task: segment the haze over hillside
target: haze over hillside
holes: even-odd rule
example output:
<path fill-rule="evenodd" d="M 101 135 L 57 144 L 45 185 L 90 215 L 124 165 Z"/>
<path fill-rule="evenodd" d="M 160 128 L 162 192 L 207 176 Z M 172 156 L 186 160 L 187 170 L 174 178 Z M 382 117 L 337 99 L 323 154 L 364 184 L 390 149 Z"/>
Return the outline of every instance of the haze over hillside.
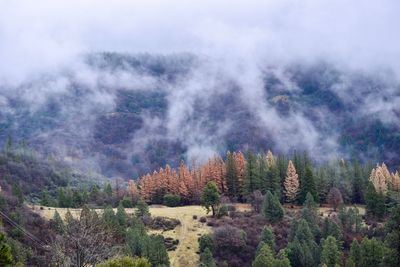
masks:
<path fill-rule="evenodd" d="M 375 162 L 386 161 L 389 165 L 398 166 L 400 112 L 399 53 L 397 27 L 399 20 L 396 14 L 399 4 L 395 1 L 385 1 L 381 4 L 341 1 L 308 1 L 296 4 L 286 1 L 261 3 L 257 1 L 231 4 L 226 1 L 198 6 L 181 1 L 134 3 L 119 0 L 111 8 L 102 1 L 74 2 L 57 4 L 47 1 L 34 5 L 26 1 L 5 4 L 0 15 L 0 55 L 3 61 L 0 71 L 0 134 L 2 142 L 9 136 L 18 141 L 27 140 L 30 145 L 48 155 L 53 155 L 86 170 L 96 171 L 109 176 L 135 177 L 167 163 L 175 165 L 182 159 L 192 162 L 202 162 L 216 153 L 223 154 L 228 150 L 272 150 L 276 153 L 289 153 L 295 150 L 307 150 L 315 161 L 325 161 L 335 157 L 358 158 Z M 227 5 L 231 12 L 224 12 Z"/>

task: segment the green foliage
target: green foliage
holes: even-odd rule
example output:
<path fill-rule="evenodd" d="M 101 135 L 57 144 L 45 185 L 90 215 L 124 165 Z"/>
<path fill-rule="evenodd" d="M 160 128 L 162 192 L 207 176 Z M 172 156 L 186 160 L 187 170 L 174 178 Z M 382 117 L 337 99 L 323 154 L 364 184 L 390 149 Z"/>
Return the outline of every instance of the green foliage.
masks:
<path fill-rule="evenodd" d="M 57 210 L 54 213 L 52 221 L 52 224 L 55 231 L 60 234 L 64 232 L 65 228 L 64 222 L 63 221 L 60 215 Z"/>
<path fill-rule="evenodd" d="M 387 257 L 388 261 L 386 265 L 391 266 L 400 266 L 400 205 L 397 205 L 390 210 L 390 216 L 385 226 L 385 243 L 388 248 Z"/>
<path fill-rule="evenodd" d="M 288 244 L 287 249 L 288 253 L 288 257 L 290 261 L 292 266 L 307 267 L 314 267 L 318 266 L 319 260 L 319 247 L 315 241 L 312 233 L 307 222 L 303 218 L 298 222 L 294 236 L 293 241 Z"/>
<path fill-rule="evenodd" d="M 202 204 L 206 209 L 208 214 L 212 209 L 212 215 L 215 216 L 216 214 L 216 206 L 219 205 L 220 201 L 220 197 L 217 186 L 214 182 L 208 182 L 206 186 L 204 187 L 203 192 L 201 199 Z"/>
<path fill-rule="evenodd" d="M 112 207 L 111 206 L 107 206 L 104 210 L 102 215 L 105 225 L 110 229 L 114 229 L 116 228 L 118 224 L 118 220 Z"/>
<path fill-rule="evenodd" d="M 228 153 L 225 166 L 226 166 L 226 180 L 227 186 L 228 196 L 232 198 L 234 197 L 238 197 L 240 192 L 239 191 L 239 185 L 237 169 L 234 158 L 232 153 Z"/>
<path fill-rule="evenodd" d="M 179 195 L 169 194 L 165 194 L 163 198 L 163 204 L 169 207 L 175 207 L 180 205 L 181 203 L 181 197 Z"/>
<path fill-rule="evenodd" d="M 5 242 L 5 236 L 4 234 L 0 232 L 0 266 L 6 266 L 4 267 L 10 266 L 13 262 L 13 260 L 10 246 Z"/>
<path fill-rule="evenodd" d="M 265 196 L 262 209 L 265 217 L 268 221 L 272 223 L 276 223 L 283 219 L 284 213 L 283 207 L 281 205 L 277 196 L 273 195 L 270 191 L 268 191 Z"/>
<path fill-rule="evenodd" d="M 337 245 L 337 242 L 334 236 L 329 236 L 323 241 L 323 245 L 321 256 L 321 263 L 327 265 L 327 267 L 335 267 L 340 264 L 340 258 L 341 254 Z"/>
<path fill-rule="evenodd" d="M 143 258 L 124 257 L 122 258 L 111 259 L 104 262 L 96 265 L 96 267 L 151 267 L 151 265 L 148 261 L 147 259 Z"/>
<path fill-rule="evenodd" d="M 279 172 L 278 168 L 276 164 L 272 164 L 268 169 L 267 174 L 266 191 L 269 191 L 275 195 L 279 198 L 281 194 L 281 188 L 280 181 Z"/>
<path fill-rule="evenodd" d="M 139 199 L 138 203 L 136 205 L 136 210 L 135 215 L 140 218 L 145 217 L 151 216 L 150 215 L 149 208 L 147 204 L 143 199 Z"/>
<path fill-rule="evenodd" d="M 108 184 L 105 184 L 103 191 L 103 192 L 107 197 L 111 198 L 112 196 L 113 191 L 110 183 L 106 183 Z"/>
<path fill-rule="evenodd" d="M 213 251 L 213 240 L 211 235 L 209 234 L 204 234 L 198 238 L 199 248 L 199 249 L 201 253 L 205 251 L 207 248 L 211 251 Z"/>
<path fill-rule="evenodd" d="M 352 265 L 355 267 L 361 267 L 361 246 L 358 241 L 354 239 L 351 244 L 350 249 L 350 251 L 348 261 L 350 264 L 348 265 Z"/>
<path fill-rule="evenodd" d="M 244 196 L 248 196 L 256 190 L 259 190 L 261 187 L 261 183 L 259 173 L 259 171 L 257 167 L 257 160 L 255 156 L 252 152 L 249 151 L 246 155 L 246 159 L 247 159 L 244 172 L 243 190 Z"/>
<path fill-rule="evenodd" d="M 133 206 L 133 202 L 131 198 L 129 197 L 124 197 L 120 202 L 121 205 L 125 208 L 133 208 L 134 204 Z"/>
<path fill-rule="evenodd" d="M 275 247 L 275 236 L 273 232 L 271 227 L 269 226 L 265 226 L 262 231 L 261 235 L 261 239 L 260 241 L 267 245 L 271 248 L 272 251 L 274 251 Z"/>
<path fill-rule="evenodd" d="M 271 267 L 273 266 L 274 258 L 271 249 L 268 245 L 263 245 L 257 254 L 255 259 L 252 263 L 252 267 Z"/>
<path fill-rule="evenodd" d="M 367 215 L 375 217 L 381 219 L 385 216 L 386 212 L 385 200 L 385 196 L 381 193 L 377 192 L 376 191 L 372 183 L 370 182 L 369 182 L 366 193 L 365 198 Z"/>
<path fill-rule="evenodd" d="M 383 261 L 383 258 L 385 254 L 385 248 L 382 242 L 377 240 L 378 239 L 372 238 L 373 239 L 364 238 L 361 243 L 361 248 L 360 252 L 361 252 L 360 266 L 380 266 Z"/>
<path fill-rule="evenodd" d="M 315 182 L 313 174 L 311 167 L 307 165 L 305 169 L 304 177 L 301 181 L 300 179 L 300 201 L 301 203 L 305 201 L 307 194 L 309 193 L 313 196 L 314 200 L 317 200 L 318 198 Z"/>
<path fill-rule="evenodd" d="M 307 193 L 306 198 L 304 202 L 303 207 L 301 211 L 301 215 L 302 219 L 306 220 L 311 230 L 314 235 L 315 236 L 319 235 L 320 230 L 318 225 L 319 223 L 319 219 L 318 214 L 317 205 L 314 200 L 314 198 L 311 193 Z"/>
<path fill-rule="evenodd" d="M 200 255 L 200 262 L 199 267 L 216 267 L 216 264 L 210 249 L 207 246 L 202 253 Z"/>
<path fill-rule="evenodd" d="M 18 199 L 18 203 L 20 206 L 24 202 L 24 198 L 23 193 L 21 189 L 19 184 L 18 183 L 14 183 L 12 187 L 12 194 Z"/>

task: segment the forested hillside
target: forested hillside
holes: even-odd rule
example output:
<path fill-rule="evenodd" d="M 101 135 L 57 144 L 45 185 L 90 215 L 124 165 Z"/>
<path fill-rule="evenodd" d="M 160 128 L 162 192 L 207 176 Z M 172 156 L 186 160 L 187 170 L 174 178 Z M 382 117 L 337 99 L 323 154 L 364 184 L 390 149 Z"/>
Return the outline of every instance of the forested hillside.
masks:
<path fill-rule="evenodd" d="M 394 103 L 400 98 L 399 84 L 390 73 L 372 73 L 343 69 L 327 63 L 297 64 L 282 66 L 264 66 L 257 83 L 252 87 L 244 83 L 247 73 L 242 77 L 217 66 L 207 59 L 188 54 L 178 54 L 165 56 L 145 54 L 133 55 L 110 53 L 88 54 L 79 68 L 41 76 L 25 82 L 16 88 L 3 86 L 4 107 L 0 111 L 0 135 L 3 142 L 10 136 L 17 141 L 24 141 L 45 154 L 51 154 L 82 169 L 96 171 L 107 176 L 136 177 L 167 163 L 176 167 L 182 159 L 201 162 L 215 154 L 223 155 L 227 150 L 235 151 L 251 149 L 259 152 L 271 148 L 278 153 L 289 153 L 307 150 L 314 161 L 322 162 L 336 157 L 357 158 L 363 161 L 379 162 L 383 161 L 392 166 L 399 166 L 398 152 L 400 148 L 399 119 L 399 106 Z"/>

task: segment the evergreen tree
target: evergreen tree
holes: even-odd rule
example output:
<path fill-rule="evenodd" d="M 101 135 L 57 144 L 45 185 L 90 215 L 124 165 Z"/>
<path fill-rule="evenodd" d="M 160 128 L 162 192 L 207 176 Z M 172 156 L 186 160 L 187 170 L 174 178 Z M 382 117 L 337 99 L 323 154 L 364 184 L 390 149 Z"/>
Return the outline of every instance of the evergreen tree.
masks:
<path fill-rule="evenodd" d="M 104 209 L 103 214 L 103 219 L 105 223 L 109 229 L 113 229 L 112 230 L 116 228 L 118 224 L 118 220 L 117 219 L 114 211 L 112 207 L 111 206 L 108 206 Z"/>
<path fill-rule="evenodd" d="M 352 190 L 352 202 L 355 203 L 363 203 L 364 201 L 363 191 L 364 187 L 363 184 L 362 173 L 359 162 L 358 161 L 354 161 L 353 166 L 353 171 Z"/>
<path fill-rule="evenodd" d="M 116 216 L 118 223 L 122 228 L 126 227 L 127 223 L 127 214 L 124 207 L 123 207 L 122 203 L 120 203 L 117 209 Z"/>
<path fill-rule="evenodd" d="M 265 195 L 264 199 L 263 206 L 262 210 L 265 217 L 270 223 L 276 223 L 283 219 L 284 213 L 283 207 L 281 205 L 278 198 L 275 196 L 269 191 Z"/>
<path fill-rule="evenodd" d="M 318 236 L 319 234 L 319 219 L 317 205 L 314 200 L 314 198 L 311 193 L 307 193 L 305 202 L 303 203 L 303 207 L 301 211 L 301 217 L 305 220 L 306 220 L 314 236 Z"/>
<path fill-rule="evenodd" d="M 238 181 L 238 175 L 234 157 L 232 153 L 228 152 L 225 167 L 226 165 L 226 180 L 228 193 L 229 197 L 233 198 L 238 196 L 238 186 L 239 188 Z"/>
<path fill-rule="evenodd" d="M 358 241 L 354 239 L 351 244 L 350 249 L 349 257 L 348 262 L 349 262 L 355 267 L 362 267 L 361 262 L 361 246 Z"/>
<path fill-rule="evenodd" d="M 323 242 L 323 247 L 321 255 L 321 262 L 322 264 L 326 264 L 327 267 L 334 267 L 339 266 L 340 262 L 340 258 L 341 254 L 337 245 L 337 242 L 334 236 L 328 236 Z"/>
<path fill-rule="evenodd" d="M 306 166 L 305 170 L 304 177 L 300 184 L 300 202 L 304 202 L 306 198 L 307 193 L 309 193 L 313 196 L 314 200 L 315 200 L 319 199 L 316 197 L 318 197 L 315 184 L 314 177 L 310 166 Z"/>
<path fill-rule="evenodd" d="M 47 190 L 43 190 L 41 193 L 40 200 L 40 205 L 45 206 L 50 206 L 51 204 L 51 202 L 49 194 Z"/>
<path fill-rule="evenodd" d="M 245 197 L 246 196 L 248 196 L 253 192 L 260 189 L 260 179 L 257 166 L 257 161 L 255 156 L 252 152 L 248 152 L 247 155 L 247 161 L 245 167 L 245 173 L 243 189 Z"/>
<path fill-rule="evenodd" d="M 391 266 L 400 266 L 400 204 L 391 209 L 390 213 L 390 217 L 387 222 L 385 226 L 385 243 L 389 250 L 386 258 L 390 260 L 386 265 Z"/>
<path fill-rule="evenodd" d="M 24 201 L 23 193 L 21 189 L 19 184 L 18 183 L 14 183 L 12 187 L 12 194 L 17 198 L 19 206 L 20 204 L 21 206 Z"/>
<path fill-rule="evenodd" d="M 151 267 L 151 266 L 148 260 L 144 258 L 135 258 L 127 257 L 124 257 L 120 258 L 110 259 L 102 263 L 96 265 L 95 267 Z"/>
<path fill-rule="evenodd" d="M 137 201 L 135 216 L 138 217 L 143 218 L 141 217 L 146 217 L 150 216 L 149 208 L 147 204 L 143 199 L 139 199 L 138 203 Z"/>
<path fill-rule="evenodd" d="M 0 266 L 5 266 L 5 267 L 9 266 L 13 263 L 13 259 L 10 246 L 5 242 L 5 236 L 4 234 L 0 232 Z"/>
<path fill-rule="evenodd" d="M 64 232 L 65 226 L 63 221 L 60 215 L 57 210 L 54 213 L 52 222 L 53 224 L 53 226 L 56 232 L 60 234 Z"/>
<path fill-rule="evenodd" d="M 216 264 L 212 254 L 209 248 L 205 248 L 205 250 L 201 253 L 200 258 L 200 262 L 199 267 L 216 267 Z"/>
<path fill-rule="evenodd" d="M 204 189 L 203 188 L 203 193 L 201 197 L 202 205 L 206 208 L 207 212 L 208 213 L 211 209 L 213 218 L 215 215 L 217 205 L 219 205 L 220 201 L 220 197 L 216 184 L 213 182 L 208 182 Z"/>
<path fill-rule="evenodd" d="M 288 253 L 288 257 L 290 261 L 292 266 L 307 267 L 314 267 L 318 266 L 319 260 L 319 248 L 317 244 L 314 240 L 314 237 L 311 231 L 307 222 L 302 218 L 297 224 L 296 231 L 294 235 L 293 241 L 289 243 L 287 247 Z"/>
<path fill-rule="evenodd" d="M 376 191 L 374 185 L 370 182 L 369 182 L 367 187 L 367 191 L 365 196 L 366 208 L 367 214 L 374 217 L 378 218 L 382 218 L 385 214 L 386 212 L 385 201 L 385 197 L 383 194 Z"/>
<path fill-rule="evenodd" d="M 266 191 L 269 191 L 280 198 L 281 190 L 280 179 L 279 175 L 279 171 L 276 164 L 274 162 L 268 167 L 267 176 Z"/>
<path fill-rule="evenodd" d="M 261 248 L 257 254 L 255 259 L 252 263 L 252 267 L 271 267 L 273 266 L 274 258 L 271 249 L 268 245 L 265 244 L 265 245 L 261 247 Z"/>
<path fill-rule="evenodd" d="M 261 236 L 261 242 L 262 242 L 270 247 L 273 252 L 275 248 L 275 235 L 274 235 L 271 227 L 269 226 L 265 226 L 262 231 Z"/>
<path fill-rule="evenodd" d="M 151 266 L 170 266 L 169 259 L 164 243 L 164 238 L 160 235 L 153 235 L 149 237 L 149 245 L 148 250 L 149 254 L 144 256 L 150 260 Z"/>
<path fill-rule="evenodd" d="M 374 238 L 372 239 L 364 238 L 361 243 L 361 257 L 360 266 L 380 266 L 383 261 L 384 254 L 385 252 L 385 248 L 382 242 L 377 240 Z"/>

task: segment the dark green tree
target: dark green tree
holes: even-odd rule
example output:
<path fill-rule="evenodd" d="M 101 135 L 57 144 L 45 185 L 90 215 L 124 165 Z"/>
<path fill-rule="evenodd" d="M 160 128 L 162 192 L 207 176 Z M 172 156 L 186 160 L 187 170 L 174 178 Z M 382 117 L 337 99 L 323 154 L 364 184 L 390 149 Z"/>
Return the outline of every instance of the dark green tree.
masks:
<path fill-rule="evenodd" d="M 367 188 L 366 194 L 365 195 L 366 209 L 367 215 L 378 218 L 379 219 L 383 218 L 386 213 L 385 198 L 385 197 L 382 193 L 376 192 L 375 188 L 371 182 L 369 182 Z"/>
<path fill-rule="evenodd" d="M 274 257 L 270 247 L 269 246 L 265 244 L 265 245 L 261 247 L 261 248 L 258 252 L 255 259 L 252 263 L 252 267 L 273 267 Z"/>
<path fill-rule="evenodd" d="M 117 209 L 116 216 L 118 223 L 121 227 L 125 228 L 127 224 L 127 217 L 128 217 L 124 207 L 123 207 L 122 203 L 120 203 Z"/>
<path fill-rule="evenodd" d="M 323 245 L 321 256 L 321 262 L 322 264 L 326 264 L 327 267 L 334 267 L 339 266 L 340 262 L 340 258 L 341 254 L 337 245 L 337 242 L 334 236 L 329 236 L 323 241 Z"/>
<path fill-rule="evenodd" d="M 361 247 L 360 243 L 356 240 L 354 239 L 351 244 L 350 249 L 349 257 L 348 260 L 348 264 L 349 266 L 358 267 L 362 267 L 361 262 Z"/>
<path fill-rule="evenodd" d="M 10 266 L 11 267 L 11 265 L 13 262 L 12 254 L 10 246 L 6 243 L 4 234 L 0 232 L 0 266 L 4 266 L 6 267 Z"/>
<path fill-rule="evenodd" d="M 370 239 L 366 238 L 364 238 L 361 243 L 361 257 L 360 266 L 381 266 L 385 253 L 385 247 L 383 243 L 374 238 Z"/>
<path fill-rule="evenodd" d="M 265 226 L 262 231 L 261 236 L 261 242 L 270 246 L 271 250 L 274 251 L 275 247 L 275 236 L 272 230 L 272 227 L 268 226 Z"/>
<path fill-rule="evenodd" d="M 390 216 L 385 226 L 385 243 L 388 248 L 387 256 L 386 257 L 388 262 L 385 264 L 388 266 L 400 266 L 400 205 L 397 205 L 390 210 Z"/>
<path fill-rule="evenodd" d="M 65 228 L 65 227 L 64 223 L 60 215 L 57 210 L 54 213 L 52 221 L 53 228 L 54 228 L 56 232 L 60 234 L 64 232 Z"/>
<path fill-rule="evenodd" d="M 214 182 L 208 182 L 203 191 L 201 198 L 202 205 L 206 208 L 207 212 L 208 213 L 211 209 L 212 213 L 213 218 L 214 217 L 216 213 L 216 207 L 219 205 L 220 201 L 220 197 L 217 186 Z"/>
<path fill-rule="evenodd" d="M 213 240 L 211 235 L 209 234 L 204 234 L 198 238 L 199 248 L 199 249 L 201 253 L 207 248 L 211 251 L 213 250 Z"/>
<path fill-rule="evenodd" d="M 147 204 L 143 199 L 139 199 L 139 200 L 136 205 L 136 210 L 135 214 L 136 216 L 141 218 L 144 217 L 149 217 L 150 215 L 149 208 Z"/>
<path fill-rule="evenodd" d="M 237 167 L 232 153 L 228 152 L 225 167 L 226 165 L 226 179 L 228 195 L 230 198 L 238 197 L 239 192 L 238 191 L 238 178 Z"/>
<path fill-rule="evenodd" d="M 247 155 L 247 159 L 245 167 L 244 175 L 243 190 L 244 194 L 246 197 L 256 190 L 260 190 L 261 188 L 260 183 L 259 170 L 257 167 L 257 160 L 255 156 L 252 152 L 248 151 L 246 157 Z"/>
<path fill-rule="evenodd" d="M 262 210 L 265 217 L 270 223 L 276 223 L 283 219 L 284 214 L 284 210 L 279 201 L 278 197 L 274 195 L 269 191 L 268 191 L 265 196 L 264 198 Z"/>
<path fill-rule="evenodd" d="M 200 262 L 199 267 L 216 267 L 216 264 L 212 254 L 209 248 L 205 248 L 205 250 L 201 253 L 200 258 Z"/>
<path fill-rule="evenodd" d="M 318 200 L 318 195 L 316 189 L 316 187 L 313 174 L 311 167 L 307 165 L 305 169 L 304 177 L 301 181 L 300 179 L 300 201 L 302 204 L 305 200 L 307 195 L 307 193 L 309 193 L 313 196 L 314 200 Z"/>

